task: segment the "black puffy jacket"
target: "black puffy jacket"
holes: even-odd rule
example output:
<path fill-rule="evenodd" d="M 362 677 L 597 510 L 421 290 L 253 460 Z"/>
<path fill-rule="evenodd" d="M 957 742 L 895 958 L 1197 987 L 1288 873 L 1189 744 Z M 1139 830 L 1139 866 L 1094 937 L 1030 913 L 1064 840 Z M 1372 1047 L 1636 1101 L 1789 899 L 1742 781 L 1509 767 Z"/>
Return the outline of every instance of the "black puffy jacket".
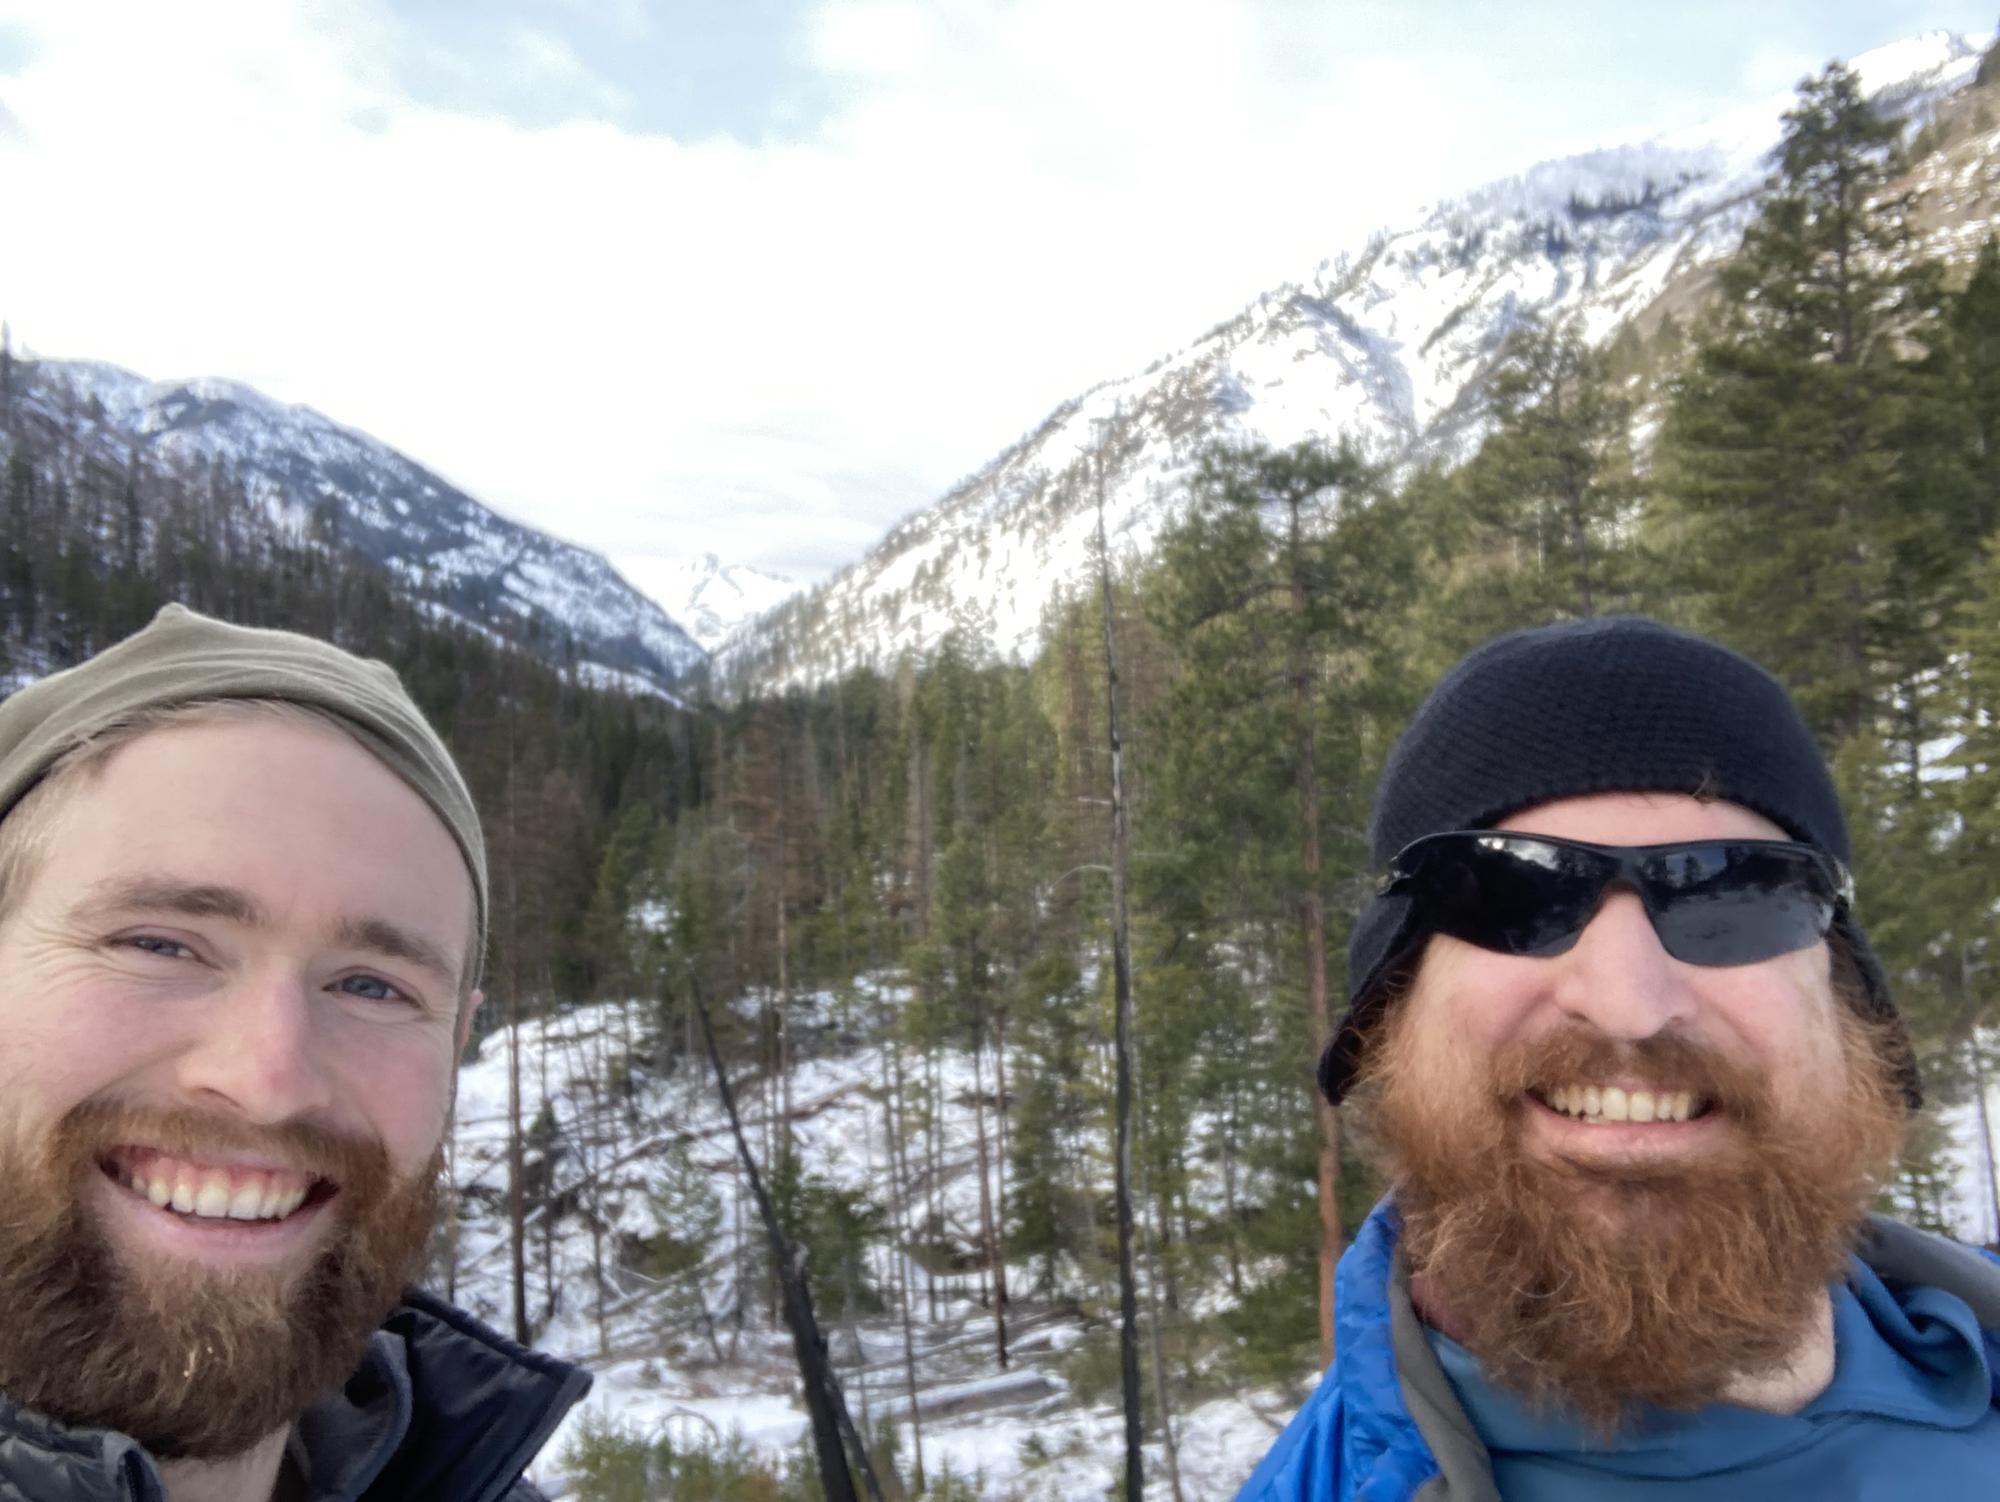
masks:
<path fill-rule="evenodd" d="M 342 1391 L 309 1408 L 295 1426 L 290 1453 L 306 1482 L 310 1502 L 532 1502 L 541 1495 L 521 1475 L 566 1412 L 589 1390 L 590 1377 L 574 1366 L 517 1346 L 463 1312 L 419 1292 L 411 1292 L 371 1338 L 363 1364 Z M 166 1502 L 154 1460 L 131 1439 L 111 1431 L 66 1429 L 0 1399 L 0 1502 Z"/>

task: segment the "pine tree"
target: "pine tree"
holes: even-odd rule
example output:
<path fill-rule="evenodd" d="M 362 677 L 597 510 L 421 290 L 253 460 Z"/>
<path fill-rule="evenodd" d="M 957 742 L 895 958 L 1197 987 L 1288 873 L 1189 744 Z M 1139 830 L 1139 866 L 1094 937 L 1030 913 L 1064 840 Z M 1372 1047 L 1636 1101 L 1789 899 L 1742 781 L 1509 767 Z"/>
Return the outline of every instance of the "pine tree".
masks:
<path fill-rule="evenodd" d="M 2000 869 L 2000 528 L 1987 539 L 1974 592 L 1961 609 L 1951 641 L 1956 682 L 1962 695 L 1957 722 L 1960 737 L 1948 763 L 1955 775 L 1928 783 L 1943 804 L 1944 838 L 1928 853 L 1941 928 L 1930 949 L 1956 982 L 1957 1014 L 1948 1018 L 1949 1037 L 1971 1039 L 1978 1027 L 2000 1024 L 2000 913 L 1992 901 L 1993 872 Z"/>
<path fill-rule="evenodd" d="M 1297 948 L 1287 959 L 1305 997 L 1305 1011 L 1283 1031 L 1294 1060 L 1310 1059 L 1330 1030 L 1328 889 L 1366 870 L 1361 842 L 1372 710 L 1379 707 L 1382 620 L 1410 586 L 1411 558 L 1376 471 L 1349 445 L 1329 450 L 1308 445 L 1282 452 L 1259 448 L 1214 451 L 1203 461 L 1190 514 L 1163 537 L 1156 610 L 1184 665 L 1171 714 L 1192 732 L 1175 742 L 1180 814 L 1243 851 L 1259 852 L 1251 887 L 1264 895 L 1266 921 L 1288 909 Z M 1292 1100 L 1318 1123 L 1317 1184 L 1321 1359 L 1331 1357 L 1333 1266 L 1343 1242 L 1338 1119 L 1312 1087 L 1310 1068 L 1295 1066 Z"/>
<path fill-rule="evenodd" d="M 1551 328 L 1530 322 L 1510 336 L 1487 386 L 1493 431 L 1451 486 L 1466 515 L 1457 544 L 1463 570 L 1447 611 L 1482 636 L 1518 625 L 1597 614 L 1627 606 L 1636 572 L 1623 537 L 1637 495 L 1629 456 L 1632 404 L 1612 387 L 1609 356 L 1588 346 L 1574 324 Z"/>
<path fill-rule="evenodd" d="M 1990 235 L 1983 246 L 1964 290 L 1949 302 L 1948 346 L 1956 375 L 1963 385 L 1974 507 L 1971 523 L 1975 536 L 1990 536 L 2000 525 L 2000 242 Z"/>
<path fill-rule="evenodd" d="M 1836 64 L 1805 82 L 1785 124 L 1773 189 L 1739 254 L 1721 271 L 1721 319 L 1671 402 L 1662 457 L 1663 488 L 1678 520 L 1699 620 L 1777 672 L 1794 688 L 1809 719 L 1831 744 L 1908 710 L 1935 655 L 1962 573 L 1962 536 L 1971 492 L 1951 434 L 1955 394 L 1944 372 L 1919 358 L 1942 339 L 1939 270 L 1913 253 L 1909 194 L 1896 190 L 1897 127 L 1871 110 L 1852 71 Z"/>

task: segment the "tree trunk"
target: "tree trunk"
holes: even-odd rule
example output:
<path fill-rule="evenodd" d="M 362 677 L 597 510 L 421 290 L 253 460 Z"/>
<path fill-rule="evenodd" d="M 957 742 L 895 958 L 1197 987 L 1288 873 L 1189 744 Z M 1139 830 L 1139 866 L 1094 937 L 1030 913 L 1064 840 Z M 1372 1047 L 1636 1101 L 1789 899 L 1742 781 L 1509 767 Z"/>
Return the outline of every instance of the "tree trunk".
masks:
<path fill-rule="evenodd" d="M 697 1268 L 690 1282 L 713 1358 L 719 1366 L 727 1360 L 719 1338 L 714 1318 L 701 1283 L 701 1269 Z"/>
<path fill-rule="evenodd" d="M 921 1493 L 925 1487 L 920 1421 L 917 1409 L 917 1378 L 914 1354 L 911 1268 L 913 1259 L 908 1227 L 910 1211 L 906 1146 L 903 1137 L 905 1127 L 904 1074 L 900 1046 L 892 1038 L 887 1045 L 891 1060 L 891 1094 L 888 1100 L 891 1166 L 895 1189 L 891 1203 L 901 1244 L 898 1259 L 906 1383 L 909 1400 L 916 1491 Z M 927 1283 L 931 1277 L 926 1267 Z"/>
<path fill-rule="evenodd" d="M 930 1226 L 940 1238 L 946 1233 L 942 1192 L 942 1152 L 941 1143 L 943 1114 L 942 1083 L 940 1062 L 934 1050 L 927 1057 L 926 1146 L 926 1203 Z M 939 1318 L 935 1273 L 927 1277 L 931 1321 L 935 1323 Z"/>
<path fill-rule="evenodd" d="M 1304 944 L 1315 1049 L 1330 1036 L 1325 914 L 1321 886 L 1323 866 L 1311 665 L 1306 638 L 1306 588 L 1300 553 L 1302 545 L 1299 499 L 1294 498 L 1290 507 L 1289 534 L 1291 603 L 1296 617 L 1290 663 L 1296 724 L 1296 775 L 1304 837 L 1304 886 L 1299 905 Z M 1330 1366 L 1333 1354 L 1333 1276 L 1343 1240 L 1338 1201 L 1339 1122 L 1334 1109 L 1315 1088 L 1311 1091 L 1321 1140 L 1317 1179 L 1320 1228 L 1318 1296 L 1321 1367 Z"/>
<path fill-rule="evenodd" d="M 779 1129 L 781 1139 L 789 1152 L 793 1103 L 793 1066 L 790 1030 L 792 1003 L 788 957 L 787 905 L 783 891 L 785 850 L 785 841 L 781 832 L 778 848 L 780 890 L 776 915 L 778 987 L 777 1044 L 781 1115 Z"/>
<path fill-rule="evenodd" d="M 1224 1127 L 1222 1159 L 1227 1227 L 1226 1248 L 1231 1293 L 1240 1303 L 1243 1293 L 1239 1229 L 1240 1223 L 1236 1193 L 1239 1090 L 1232 1081 Z"/>
<path fill-rule="evenodd" d="M 1994 1130 L 1990 1110 L 1979 1029 L 1975 1026 L 1972 1030 L 1968 1042 L 1981 1139 L 1986 1185 L 1993 1214 L 1989 1246 L 2000 1247 L 2000 1163 L 1996 1163 Z"/>
<path fill-rule="evenodd" d="M 1007 1258 L 1007 1177 L 1009 1162 L 1009 1143 L 1005 1054 L 1006 1010 L 1002 1005 L 995 1012 L 996 1034 L 995 1050 L 996 1094 L 995 1241 L 996 1296 L 997 1306 L 1003 1311 L 1011 1312 L 1010 1296 L 1006 1280 Z"/>
<path fill-rule="evenodd" d="M 1162 1260 L 1156 1248 L 1148 1246 L 1148 1260 L 1151 1265 L 1148 1289 L 1151 1361 L 1170 1491 L 1174 1502 L 1183 1502 L 1177 1445 L 1173 1430 L 1171 1406 L 1162 1349 L 1158 1285 Z M 1156 1198 L 1157 1212 L 1163 1226 L 1165 1222 L 1165 1208 Z"/>
<path fill-rule="evenodd" d="M 1120 1295 L 1120 1360 L 1124 1407 L 1124 1459 L 1123 1496 L 1126 1502 L 1143 1502 L 1143 1418 L 1133 1246 L 1133 1007 L 1127 909 L 1129 835 L 1123 788 L 1114 603 L 1104 519 L 1102 453 L 1097 458 L 1097 530 L 1099 573 L 1106 654 L 1107 726 L 1110 755 L 1112 839 L 1112 909 L 1115 1022 L 1115 1194 Z"/>
<path fill-rule="evenodd" d="M 745 1172 L 762 1219 L 776 1275 L 782 1289 L 785 1317 L 792 1334 L 822 1483 L 828 1502 L 858 1502 L 842 1441 L 844 1434 L 853 1447 L 853 1457 L 873 1497 L 880 1502 L 881 1490 L 863 1445 L 853 1432 L 814 1312 L 801 1249 L 795 1249 L 784 1233 L 750 1151 L 706 1007 L 697 990 L 691 995 L 697 1010 L 710 1062 Z"/>
<path fill-rule="evenodd" d="M 518 1034 L 521 1020 L 517 985 L 510 984 L 507 989 L 508 1097 L 507 1154 L 512 1318 L 516 1343 L 525 1346 L 532 1345 L 533 1335 L 528 1316 L 524 1145 L 521 1118 L 521 1069 Z"/>
<path fill-rule="evenodd" d="M 544 1326 L 552 1322 L 556 1312 L 557 1292 L 554 1269 L 554 1248 L 557 1195 L 556 1173 L 557 1147 L 560 1137 L 560 1119 L 552 1104 L 554 1098 L 549 1083 L 549 1051 L 548 1026 L 544 1023 L 537 1055 L 537 1071 L 542 1105 L 538 1117 L 547 1112 L 551 1134 L 544 1151 L 539 1212 Z M 553 1010 L 544 991 L 539 1009 L 546 1018 Z"/>
<path fill-rule="evenodd" d="M 744 1192 L 742 1184 L 736 1181 L 740 1176 L 740 1172 L 732 1174 L 732 1206 L 734 1229 L 734 1298 L 731 1316 L 731 1334 L 729 1346 L 729 1359 L 735 1361 L 743 1333 L 746 1315 L 746 1289 L 748 1273 L 748 1241 L 744 1219 Z"/>
<path fill-rule="evenodd" d="M 975 1130 L 980 1184 L 979 1189 L 982 1240 L 989 1273 L 988 1282 L 995 1324 L 996 1355 L 1000 1371 L 1008 1368 L 1007 1338 L 1004 1306 L 1004 1274 L 999 1261 L 999 1241 L 996 1235 L 990 1173 L 990 1155 L 985 1120 L 983 1061 L 983 1025 L 975 1030 L 974 1060 L 975 1082 Z"/>
<path fill-rule="evenodd" d="M 1179 1288 L 1171 1257 L 1172 1243 L 1171 1226 L 1166 1193 L 1152 1194 L 1158 1239 L 1157 1247 L 1148 1250 L 1153 1263 L 1153 1279 L 1164 1282 L 1166 1306 L 1171 1313 L 1179 1314 L 1181 1305 Z M 1149 1286 L 1149 1293 L 1157 1302 L 1157 1293 Z"/>
<path fill-rule="evenodd" d="M 599 1082 L 609 1079 L 609 1062 L 606 1054 L 604 1029 L 600 1026 L 595 1035 L 593 1070 L 584 1081 L 592 1108 L 590 1121 L 579 1128 L 578 1149 L 581 1161 L 582 1185 L 587 1186 L 588 1221 L 591 1240 L 594 1296 L 593 1311 L 599 1358 L 607 1357 L 609 1350 L 606 1305 L 606 1275 L 604 1257 L 604 1238 L 605 1226 L 603 1188 L 597 1177 L 597 1133 L 604 1128 L 605 1102 Z"/>

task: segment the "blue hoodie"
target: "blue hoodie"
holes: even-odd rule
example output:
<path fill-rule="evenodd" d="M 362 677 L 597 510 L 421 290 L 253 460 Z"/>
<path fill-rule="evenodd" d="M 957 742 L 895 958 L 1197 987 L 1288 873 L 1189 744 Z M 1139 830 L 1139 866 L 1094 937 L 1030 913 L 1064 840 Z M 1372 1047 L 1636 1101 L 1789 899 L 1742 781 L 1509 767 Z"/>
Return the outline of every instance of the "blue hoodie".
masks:
<path fill-rule="evenodd" d="M 1409 1302 L 1407 1268 L 1397 1249 L 1399 1225 L 1393 1205 L 1386 1200 L 1371 1214 L 1341 1260 L 1336 1277 L 1336 1354 L 1333 1366 L 1237 1496 L 1239 1502 L 1500 1502 L 1490 1460 Z M 1990 1370 L 2000 1374 L 2000 1266 L 1981 1254 L 1879 1217 L 1870 1220 L 1859 1249 L 1862 1259 L 1887 1285 L 1936 1287 L 1964 1301 L 1980 1321 Z"/>

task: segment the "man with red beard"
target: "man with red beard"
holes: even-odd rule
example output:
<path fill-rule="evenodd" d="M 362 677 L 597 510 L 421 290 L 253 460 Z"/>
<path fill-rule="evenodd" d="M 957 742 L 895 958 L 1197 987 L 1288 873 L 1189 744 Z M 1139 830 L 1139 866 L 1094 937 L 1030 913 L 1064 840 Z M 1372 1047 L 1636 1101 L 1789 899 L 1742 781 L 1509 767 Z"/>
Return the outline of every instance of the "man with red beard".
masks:
<path fill-rule="evenodd" d="M 233 627 L 172 606 L 135 637 L 0 702 L 0 1224 L 0 1497 L 49 1502 L 494 1501 L 538 1496 L 520 1476 L 589 1380 L 567 1365 L 516 1347 L 459 1311 L 406 1286 L 427 1252 L 458 1059 L 475 1009 L 486 913 L 485 855 L 475 808 L 450 755 L 388 668 L 299 635 Z"/>
<path fill-rule="evenodd" d="M 1320 1081 L 1393 1186 L 1340 1260 L 1334 1366 L 1239 1495 L 1251 1502 L 1618 1502 L 2000 1497 L 2000 1268 L 1982 1255 L 1867 1213 L 1921 1096 L 1910 1046 L 1852 906 L 1847 833 L 1825 762 L 1784 690 L 1755 664 L 1702 638 L 1629 616 L 1517 632 L 1479 647 L 1439 683 L 1393 751 L 1377 794 L 1370 839 L 1382 881 L 1353 931 L 1348 1011 L 1321 1062 Z"/>

